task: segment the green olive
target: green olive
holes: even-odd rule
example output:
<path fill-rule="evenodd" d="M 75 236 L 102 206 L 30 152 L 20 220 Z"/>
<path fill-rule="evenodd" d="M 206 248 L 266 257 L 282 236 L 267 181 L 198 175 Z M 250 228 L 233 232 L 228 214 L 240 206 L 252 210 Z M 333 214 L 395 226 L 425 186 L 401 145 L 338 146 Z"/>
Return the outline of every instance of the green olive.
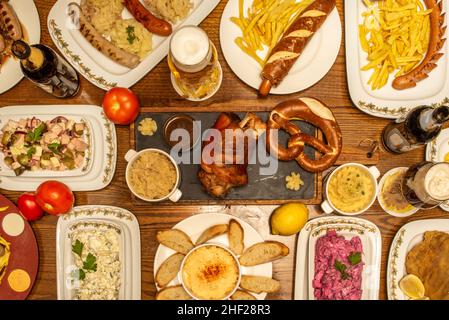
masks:
<path fill-rule="evenodd" d="M 4 159 L 4 163 L 8 166 L 10 166 L 14 163 L 14 159 L 11 157 L 5 157 Z"/>
<path fill-rule="evenodd" d="M 8 145 L 11 140 L 12 133 L 10 132 L 5 132 L 3 135 L 1 143 L 5 146 Z"/>
<path fill-rule="evenodd" d="M 14 170 L 16 176 L 20 176 L 22 174 L 26 171 L 25 167 L 21 167 Z"/>
<path fill-rule="evenodd" d="M 75 167 L 75 162 L 73 158 L 65 157 L 62 160 L 63 164 L 68 168 L 70 169 L 74 169 Z"/>
<path fill-rule="evenodd" d="M 30 157 L 26 154 L 20 154 L 17 158 L 17 160 L 20 164 L 24 166 L 28 166 L 30 159 Z"/>
<path fill-rule="evenodd" d="M 46 151 L 44 152 L 43 152 L 42 156 L 42 160 L 47 160 L 47 161 L 51 159 L 52 156 L 53 158 L 53 153 L 51 152 Z"/>

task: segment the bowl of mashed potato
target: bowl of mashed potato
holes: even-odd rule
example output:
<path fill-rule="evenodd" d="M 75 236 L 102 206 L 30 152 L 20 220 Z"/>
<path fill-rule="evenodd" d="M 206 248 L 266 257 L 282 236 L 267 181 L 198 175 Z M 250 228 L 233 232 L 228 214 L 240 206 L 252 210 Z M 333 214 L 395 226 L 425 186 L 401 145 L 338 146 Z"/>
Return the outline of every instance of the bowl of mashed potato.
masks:
<path fill-rule="evenodd" d="M 348 163 L 337 168 L 326 178 L 325 185 L 325 200 L 321 205 L 324 212 L 329 213 L 336 212 L 345 215 L 357 215 L 363 213 L 371 207 L 377 197 L 378 191 L 378 185 L 377 180 L 381 174 L 376 167 L 367 167 L 363 165 L 355 163 Z"/>

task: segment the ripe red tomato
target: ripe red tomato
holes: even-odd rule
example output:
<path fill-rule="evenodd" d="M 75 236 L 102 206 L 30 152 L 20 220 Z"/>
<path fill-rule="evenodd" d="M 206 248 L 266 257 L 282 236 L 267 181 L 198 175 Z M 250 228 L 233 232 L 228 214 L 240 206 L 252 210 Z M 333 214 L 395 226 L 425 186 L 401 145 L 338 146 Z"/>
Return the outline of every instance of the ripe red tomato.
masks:
<path fill-rule="evenodd" d="M 140 105 L 138 97 L 130 90 L 126 88 L 121 88 L 117 87 L 109 90 L 105 95 L 103 99 L 102 105 L 107 118 L 116 124 L 123 125 L 128 125 L 132 123 L 137 117 L 139 113 L 140 109 Z"/>
<path fill-rule="evenodd" d="M 31 221 L 35 221 L 39 219 L 44 215 L 44 211 L 41 208 L 37 203 L 35 194 L 29 193 L 23 193 L 18 199 L 17 205 L 22 215 L 26 220 Z"/>
<path fill-rule="evenodd" d="M 74 202 L 74 196 L 72 192 L 69 187 L 62 183 L 57 181 L 46 181 L 39 186 L 36 192 L 36 201 L 39 206 L 46 212 L 52 215 L 59 215 L 67 213 L 72 209 Z"/>

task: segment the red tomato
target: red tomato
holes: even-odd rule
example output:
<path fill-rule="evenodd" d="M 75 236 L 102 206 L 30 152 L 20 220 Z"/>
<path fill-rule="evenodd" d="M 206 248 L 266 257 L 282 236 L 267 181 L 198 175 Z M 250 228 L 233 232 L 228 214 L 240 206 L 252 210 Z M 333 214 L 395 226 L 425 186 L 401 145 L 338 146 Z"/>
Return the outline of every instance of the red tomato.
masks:
<path fill-rule="evenodd" d="M 52 215 L 59 215 L 67 213 L 72 209 L 74 202 L 74 196 L 72 192 L 69 187 L 62 183 L 57 181 L 48 181 L 41 184 L 38 188 L 36 192 L 36 201 L 39 206 L 46 212 Z"/>
<path fill-rule="evenodd" d="M 41 208 L 37 203 L 35 194 L 29 193 L 23 193 L 18 199 L 17 205 L 22 215 L 26 220 L 31 221 L 35 221 L 39 219 L 44 215 L 44 211 Z"/>
<path fill-rule="evenodd" d="M 137 96 L 130 90 L 125 88 L 121 88 L 117 87 L 110 90 L 104 96 L 102 105 L 105 113 L 108 119 L 114 123 L 120 125 L 128 125 L 132 123 L 137 117 L 139 113 L 140 109 L 140 104 Z"/>

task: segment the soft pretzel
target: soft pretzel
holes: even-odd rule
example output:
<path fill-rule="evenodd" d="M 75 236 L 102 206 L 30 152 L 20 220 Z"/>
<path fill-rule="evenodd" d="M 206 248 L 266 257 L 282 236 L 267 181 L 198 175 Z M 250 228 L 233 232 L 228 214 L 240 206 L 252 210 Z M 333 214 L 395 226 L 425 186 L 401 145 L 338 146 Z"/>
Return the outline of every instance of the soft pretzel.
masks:
<path fill-rule="evenodd" d="M 294 100 L 287 101 L 278 105 L 271 113 L 267 123 L 267 133 L 266 142 L 268 151 L 282 161 L 287 161 L 296 160 L 301 167 L 310 172 L 321 172 L 331 167 L 337 161 L 342 149 L 342 136 L 340 128 L 336 121 L 332 111 L 319 101 L 312 98 L 301 98 Z M 312 136 L 304 134 L 297 126 L 290 122 L 292 120 L 303 120 L 319 128 L 323 133 L 327 143 L 324 142 Z M 279 145 L 278 141 L 274 140 L 275 130 L 285 130 L 285 131 L 291 135 L 287 148 Z M 304 152 L 305 145 L 311 146 L 323 155 L 318 159 L 310 159 Z"/>

